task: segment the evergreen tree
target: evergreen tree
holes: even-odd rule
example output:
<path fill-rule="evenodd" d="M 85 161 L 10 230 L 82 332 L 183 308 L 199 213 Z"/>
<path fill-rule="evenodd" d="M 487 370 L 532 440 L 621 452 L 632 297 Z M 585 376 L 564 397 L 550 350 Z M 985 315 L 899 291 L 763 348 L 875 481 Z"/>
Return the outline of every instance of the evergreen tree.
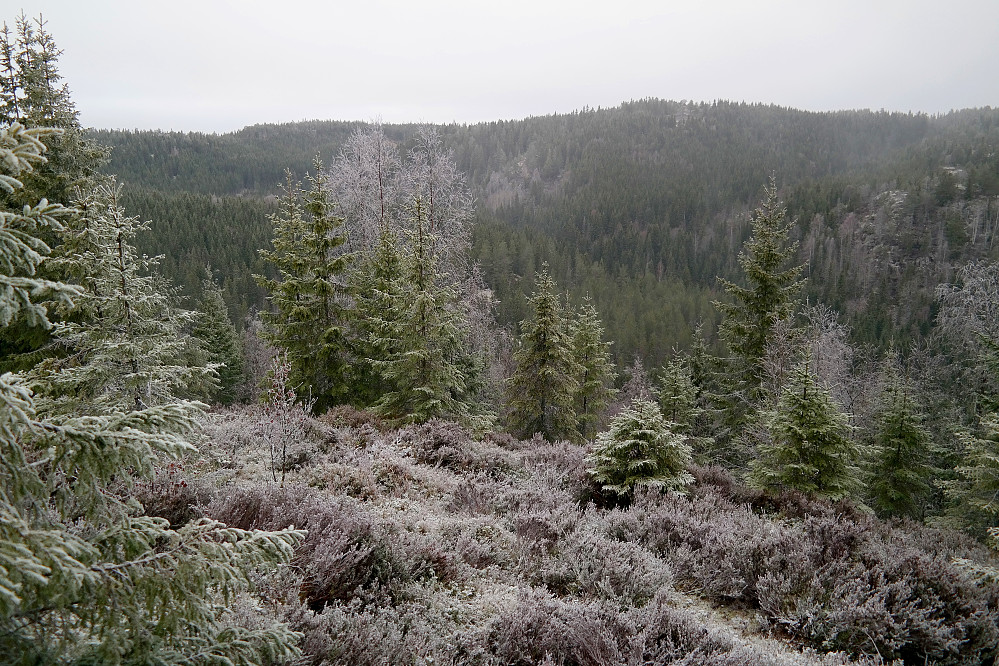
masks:
<path fill-rule="evenodd" d="M 322 163 L 317 158 L 314 167 L 317 175 L 310 177 L 310 190 L 304 193 L 288 172 L 280 209 L 271 219 L 274 225 L 273 251 L 261 250 L 261 255 L 276 266 L 280 275 L 277 279 L 255 276 L 260 284 L 269 289 L 274 312 L 265 313 L 270 341 L 287 351 L 292 368 L 290 380 L 300 397 L 313 400 L 317 413 L 347 398 L 350 393 L 350 364 L 346 329 L 348 289 L 342 278 L 354 255 L 344 253 L 343 219 L 335 215 L 326 184 Z"/>
<path fill-rule="evenodd" d="M 58 70 L 58 58 L 62 54 L 41 18 L 29 19 L 22 14 L 16 18 L 13 31 L 5 22 L 0 30 L 0 124 L 18 123 L 29 128 L 43 127 L 59 129 L 60 133 L 47 136 L 46 162 L 35 165 L 31 172 L 22 174 L 22 187 L 12 192 L 0 192 L 0 201 L 18 207 L 45 199 L 52 201 L 71 201 L 76 189 L 86 189 L 99 168 L 107 161 L 107 150 L 85 136 L 67 86 Z"/>
<path fill-rule="evenodd" d="M 95 415 L 117 410 L 131 411 L 174 401 L 179 396 L 203 396 L 217 385 L 214 366 L 203 367 L 186 360 L 196 343 L 185 331 L 193 321 L 194 313 L 173 307 L 160 279 L 148 270 L 155 264 L 148 258 L 138 256 L 134 244 L 135 235 L 149 227 L 126 214 L 120 203 L 120 186 L 110 178 L 77 203 L 80 214 L 75 217 L 53 262 L 59 272 L 75 279 L 86 289 L 71 309 L 63 309 L 64 320 L 54 326 L 51 354 L 28 373 L 38 408 L 46 413 Z"/>
<path fill-rule="evenodd" d="M 796 244 L 787 242 L 791 224 L 786 218 L 786 209 L 777 197 L 776 181 L 771 177 L 762 205 L 754 211 L 752 218 L 752 235 L 738 256 L 748 285 L 742 286 L 720 278 L 721 284 L 732 299 L 730 303 L 715 303 L 724 316 L 719 333 L 733 356 L 730 371 L 733 383 L 733 403 L 736 411 L 743 413 L 759 399 L 759 389 L 764 376 L 763 362 L 775 322 L 791 318 L 798 304 L 798 295 L 802 286 L 800 279 L 802 266 L 787 267 L 796 250 Z"/>
<path fill-rule="evenodd" d="M 60 52 L 41 18 L 29 20 L 22 14 L 15 21 L 12 31 L 5 22 L 0 30 L 0 126 L 17 125 L 29 128 L 51 128 L 59 131 L 45 135 L 46 149 L 44 162 L 34 164 L 31 170 L 19 174 L 20 187 L 0 190 L 0 205 L 13 210 L 46 201 L 66 202 L 72 199 L 76 190 L 88 190 L 93 184 L 94 173 L 106 162 L 107 150 L 85 136 L 67 88 L 58 71 L 57 63 Z M 48 341 L 48 331 L 27 322 L 18 321 L 0 329 L 0 369 L 26 369 L 35 361 L 34 353 Z M 35 237 L 50 247 L 61 241 L 55 229 L 43 227 L 31 230 Z M 44 268 L 49 279 L 58 280 L 66 278 L 53 272 L 48 261 Z"/>
<path fill-rule="evenodd" d="M 983 418 L 979 433 L 964 431 L 957 435 L 963 450 L 962 462 L 956 469 L 957 479 L 941 482 L 949 503 L 947 517 L 943 522 L 966 530 L 980 538 L 999 527 L 999 414 L 993 413 Z"/>
<path fill-rule="evenodd" d="M 221 289 L 215 281 L 209 278 L 203 281 L 203 292 L 197 308 L 197 320 L 192 332 L 199 341 L 206 354 L 208 362 L 217 365 L 218 381 L 218 389 L 213 392 L 212 398 L 221 404 L 228 405 L 236 401 L 240 388 L 244 382 L 244 360 L 241 340 L 230 318 Z"/>
<path fill-rule="evenodd" d="M 252 629 L 234 625 L 218 599 L 228 599 L 248 589 L 261 566 L 288 560 L 302 533 L 290 529 L 272 533 L 231 529 L 212 520 L 197 520 L 175 530 L 163 519 L 141 515 L 141 507 L 127 500 L 127 491 L 136 476 L 148 475 L 163 458 L 176 458 L 193 448 L 183 437 L 192 430 L 197 404 L 173 401 L 130 412 L 109 401 L 99 414 L 37 413 L 32 393 L 21 378 L 5 373 L 0 376 L 0 653 L 20 663 L 180 663 L 221 658 L 244 663 L 294 658 L 296 635 L 281 624 Z M 5 325 L 19 316 L 41 327 L 50 326 L 44 307 L 31 300 L 47 293 L 63 306 L 84 298 L 83 289 L 34 277 L 49 248 L 28 231 L 59 228 L 71 212 L 59 205 L 43 202 L 30 208 L 0 209 L 0 323 Z M 0 128 L 0 187 L 9 192 L 22 186 L 17 176 L 42 161 L 44 131 L 13 124 Z M 129 377 L 107 376 L 100 384 L 130 386 Z M 53 391 L 37 383 L 34 387 L 52 395 Z"/>
<path fill-rule="evenodd" d="M 660 374 L 658 396 L 661 407 L 666 418 L 674 424 L 677 431 L 687 434 L 692 432 L 694 423 L 699 411 L 697 404 L 697 391 L 693 383 L 692 375 L 689 364 L 680 355 L 675 355 L 663 369 Z"/>
<path fill-rule="evenodd" d="M 674 425 L 665 419 L 659 407 L 653 401 L 638 399 L 613 419 L 608 430 L 597 437 L 592 453 L 587 458 L 588 471 L 604 490 L 628 497 L 636 486 L 682 491 L 685 486 L 693 482 L 693 478 L 686 469 L 691 462 L 691 449 L 684 436 L 673 431 Z"/>
<path fill-rule="evenodd" d="M 388 287 L 388 292 L 397 291 L 384 318 L 377 321 L 375 325 L 388 333 L 383 343 L 390 354 L 385 360 L 373 363 L 391 388 L 375 404 L 375 411 L 398 422 L 423 422 L 437 417 L 466 422 L 472 412 L 469 375 L 470 363 L 466 362 L 456 292 L 452 287 L 435 285 L 436 272 L 435 255 L 431 250 L 435 243 L 421 199 L 416 198 L 411 211 L 413 224 L 409 234 L 409 254 L 404 256 L 402 266 L 405 282 L 401 287 Z"/>
<path fill-rule="evenodd" d="M 383 225 L 377 244 L 372 252 L 365 255 L 356 263 L 349 280 L 353 288 L 355 301 L 353 335 L 351 346 L 358 361 L 354 369 L 354 386 L 351 397 L 353 403 L 362 406 L 371 406 L 393 387 L 383 375 L 380 363 L 386 361 L 396 352 L 388 314 L 405 299 L 404 281 L 402 277 L 402 261 L 395 233 L 387 225 Z"/>
<path fill-rule="evenodd" d="M 922 426 L 923 418 L 916 405 L 910 390 L 889 361 L 884 380 L 885 384 L 881 397 L 870 442 L 873 454 L 868 487 L 871 506 L 881 514 L 887 516 L 904 516 L 921 519 L 925 502 L 931 490 L 929 482 L 933 470 L 929 462 L 930 435 Z"/>
<path fill-rule="evenodd" d="M 548 272 L 547 264 L 543 264 L 542 270 L 536 276 L 536 290 L 530 300 L 533 316 L 521 323 L 520 347 L 514 353 L 516 368 L 509 382 L 509 418 L 512 431 L 522 437 L 529 437 L 537 433 L 550 440 L 579 438 L 574 404 L 579 388 L 580 366 L 573 354 L 572 342 L 567 333 L 563 307 L 555 290 L 555 285 Z"/>
<path fill-rule="evenodd" d="M 614 367 L 610 357 L 610 347 L 612 343 L 603 341 L 603 327 L 596 309 L 589 296 L 586 296 L 572 326 L 573 353 L 582 370 L 579 380 L 579 388 L 575 397 L 575 409 L 578 420 L 578 430 L 583 439 L 589 439 L 593 434 L 605 409 L 616 392 L 613 386 L 615 375 Z"/>
<path fill-rule="evenodd" d="M 826 499 L 834 500 L 857 496 L 861 488 L 857 463 L 860 452 L 850 437 L 850 427 L 845 416 L 833 402 L 827 390 L 819 386 L 807 365 L 799 365 L 793 372 L 789 383 L 780 397 L 775 413 L 767 414 L 767 428 L 770 441 L 761 445 L 758 459 L 752 461 L 749 482 L 756 487 L 771 490 L 793 489 Z"/>

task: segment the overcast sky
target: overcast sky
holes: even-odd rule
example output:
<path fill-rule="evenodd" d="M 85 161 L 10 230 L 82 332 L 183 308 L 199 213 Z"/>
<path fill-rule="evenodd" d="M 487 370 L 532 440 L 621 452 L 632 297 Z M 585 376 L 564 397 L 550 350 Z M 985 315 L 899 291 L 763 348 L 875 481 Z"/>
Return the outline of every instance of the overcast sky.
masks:
<path fill-rule="evenodd" d="M 999 105 L 999 0 L 688 0 L 684 2 L 501 0 L 328 0 L 23 0 L 21 7 L 29 17 L 42 13 L 63 55 L 59 63 L 85 125 L 96 127 L 228 132 L 255 123 L 320 119 L 466 123 L 568 112 L 586 107 L 606 107 L 645 97 L 710 101 L 717 99 L 772 103 L 815 111 L 862 108 L 941 113 L 960 108 Z M 0 18 L 13 25 L 16 6 Z"/>

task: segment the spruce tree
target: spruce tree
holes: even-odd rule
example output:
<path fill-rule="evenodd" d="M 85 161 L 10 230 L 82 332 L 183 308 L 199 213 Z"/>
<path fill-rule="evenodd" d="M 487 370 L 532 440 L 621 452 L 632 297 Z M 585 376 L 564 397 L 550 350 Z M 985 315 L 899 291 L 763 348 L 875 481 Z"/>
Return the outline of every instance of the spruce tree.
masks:
<path fill-rule="evenodd" d="M 351 347 L 357 360 L 353 373 L 355 383 L 351 395 L 351 402 L 362 407 L 370 407 L 394 387 L 384 375 L 379 364 L 387 360 L 397 351 L 393 340 L 389 314 L 400 303 L 404 301 L 405 290 L 402 275 L 402 258 L 395 234 L 387 224 L 382 227 L 377 244 L 372 252 L 364 255 L 356 262 L 349 278 L 353 291 L 355 303 Z"/>
<path fill-rule="evenodd" d="M 691 461 L 691 449 L 684 436 L 674 431 L 672 423 L 666 420 L 658 406 L 653 401 L 638 399 L 611 420 L 609 429 L 597 436 L 592 453 L 587 458 L 588 472 L 604 490 L 613 492 L 620 496 L 629 496 L 636 486 L 682 491 L 685 486 L 693 482 L 693 478 L 686 469 Z"/>
<path fill-rule="evenodd" d="M 724 318 L 718 332 L 731 353 L 732 402 L 734 411 L 743 413 L 759 399 L 760 384 L 764 376 L 763 363 L 773 327 L 777 321 L 790 319 L 798 305 L 798 297 L 802 284 L 800 278 L 802 266 L 789 266 L 797 245 L 788 241 L 791 224 L 787 219 L 785 206 L 778 200 L 776 182 L 772 177 L 765 190 L 764 202 L 752 214 L 752 234 L 738 258 L 748 284 L 743 286 L 718 278 L 733 302 L 716 303 Z"/>
<path fill-rule="evenodd" d="M 604 411 L 616 392 L 612 385 L 616 374 L 610 355 L 610 347 L 612 343 L 603 341 L 603 327 L 596 309 L 589 296 L 586 296 L 577 314 L 572 326 L 572 342 L 574 355 L 582 370 L 579 380 L 579 388 L 575 397 L 575 409 L 578 420 L 578 430 L 583 440 L 592 437 Z"/>
<path fill-rule="evenodd" d="M 963 451 L 961 463 L 956 468 L 957 478 L 941 482 L 948 502 L 947 517 L 943 522 L 966 530 L 977 537 L 982 538 L 999 528 L 999 413 L 992 413 L 983 418 L 977 432 L 965 430 L 958 433 L 958 440 Z"/>
<path fill-rule="evenodd" d="M 288 172 L 279 211 L 271 218 L 274 225 L 273 250 L 261 250 L 261 255 L 278 269 L 277 279 L 255 276 L 259 283 L 269 290 L 274 311 L 264 314 L 270 342 L 287 350 L 292 369 L 290 381 L 301 397 L 314 401 L 314 409 L 319 413 L 350 396 L 350 361 L 347 332 L 347 306 L 349 291 L 343 277 L 354 255 L 344 252 L 343 219 L 337 216 L 328 192 L 322 162 L 317 158 L 314 164 L 316 175 L 310 177 L 310 189 L 305 193 Z"/>
<path fill-rule="evenodd" d="M 780 397 L 775 413 L 766 414 L 769 442 L 761 445 L 758 458 L 752 461 L 749 482 L 756 487 L 769 490 L 797 490 L 820 498 L 834 500 L 857 496 L 862 489 L 857 466 L 859 450 L 851 438 L 850 427 L 846 417 L 833 402 L 827 390 L 819 386 L 807 365 L 799 365 L 793 372 L 789 383 Z"/>
<path fill-rule="evenodd" d="M 45 135 L 46 149 L 44 162 L 34 164 L 32 169 L 19 174 L 21 186 L 10 190 L 0 188 L 0 206 L 18 210 L 26 205 L 33 208 L 40 201 L 69 202 L 78 190 L 87 191 L 93 186 L 95 174 L 107 160 L 107 150 L 86 137 L 68 90 L 58 70 L 58 59 L 62 52 L 57 48 L 42 19 L 28 19 L 23 14 L 15 18 L 13 30 L 5 22 L 0 30 L 0 125 L 9 126 L 15 123 L 27 128 L 51 128 L 59 131 Z M 35 362 L 38 349 L 48 341 L 47 330 L 19 321 L 0 329 L 0 369 L 25 369 Z M 50 246 L 56 246 L 61 239 L 53 228 L 33 229 L 36 238 Z M 47 278 L 54 280 L 66 279 L 52 270 L 48 261 L 44 267 Z"/>
<path fill-rule="evenodd" d="M 62 52 L 57 46 L 41 17 L 29 20 L 23 14 L 17 17 L 12 32 L 5 22 L 0 32 L 0 124 L 18 122 L 26 127 L 47 127 L 61 130 L 58 134 L 49 136 L 45 163 L 37 165 L 31 172 L 22 174 L 23 187 L 12 193 L 0 193 L 13 206 L 30 204 L 44 198 L 53 201 L 71 201 L 76 190 L 89 187 L 98 171 L 107 161 L 108 150 L 86 136 L 68 89 L 58 69 L 58 60 Z"/>
<path fill-rule="evenodd" d="M 131 411 L 171 402 L 179 396 L 203 396 L 215 389 L 217 379 L 213 366 L 203 367 L 188 360 L 196 343 L 186 332 L 193 321 L 195 313 L 174 307 L 161 278 L 149 272 L 155 262 L 137 253 L 134 245 L 135 237 L 149 226 L 126 214 L 120 202 L 121 187 L 110 177 L 77 203 L 79 215 L 75 216 L 53 261 L 58 271 L 87 288 L 70 309 L 62 309 L 63 320 L 54 326 L 50 355 L 26 375 L 35 391 L 37 407 L 46 413 L 100 414 L 117 410 Z"/>
<path fill-rule="evenodd" d="M 230 318 L 221 289 L 214 280 L 209 278 L 202 282 L 202 296 L 198 302 L 196 320 L 192 333 L 195 338 L 199 340 L 209 362 L 217 365 L 218 381 L 218 389 L 212 392 L 212 399 L 224 405 L 232 404 L 239 398 L 238 394 L 245 378 L 242 342 Z"/>
<path fill-rule="evenodd" d="M 691 370 L 686 360 L 678 355 L 674 356 L 660 372 L 658 397 L 660 405 L 666 418 L 674 424 L 677 431 L 688 434 L 692 432 L 695 420 L 699 414 L 699 410 L 697 406 L 697 392 L 693 382 Z"/>
<path fill-rule="evenodd" d="M 466 422 L 473 412 L 469 393 L 470 365 L 466 360 L 455 289 L 446 285 L 436 285 L 435 239 L 421 199 L 417 198 L 411 208 L 412 226 L 409 230 L 408 254 L 404 255 L 402 263 L 404 282 L 400 287 L 389 287 L 389 291 L 397 292 L 383 318 L 376 321 L 376 327 L 386 331 L 387 335 L 383 343 L 388 351 L 388 358 L 373 363 L 390 388 L 375 404 L 375 412 L 398 422 L 423 422 L 437 417 Z"/>
<path fill-rule="evenodd" d="M 574 404 L 579 388 L 580 366 L 573 354 L 572 341 L 568 335 L 563 306 L 555 290 L 555 285 L 548 272 L 547 264 L 543 264 L 542 270 L 536 275 L 536 289 L 529 301 L 533 313 L 531 318 L 521 322 L 520 347 L 514 353 L 516 368 L 508 384 L 509 419 L 512 432 L 522 437 L 529 437 L 537 433 L 551 441 L 562 439 L 579 440 Z"/>
<path fill-rule="evenodd" d="M 931 492 L 930 479 L 933 470 L 929 462 L 931 441 L 929 434 L 922 425 L 923 419 L 909 388 L 890 363 L 885 372 L 884 385 L 870 440 L 873 455 L 868 486 L 871 506 L 880 514 L 886 516 L 904 516 L 917 519 L 922 518 L 924 504 Z"/>
<path fill-rule="evenodd" d="M 220 602 L 249 589 L 261 566 L 289 560 L 302 534 L 291 529 L 272 533 L 232 529 L 212 520 L 197 520 L 174 530 L 165 519 L 144 516 L 127 491 L 137 477 L 148 475 L 163 459 L 176 458 L 193 449 L 184 436 L 192 431 L 199 405 L 180 401 L 152 404 L 138 411 L 110 402 L 97 414 L 58 410 L 40 416 L 25 379 L 8 373 L 0 376 L 0 653 L 20 663 L 188 663 L 211 660 L 251 663 L 294 658 L 296 635 L 281 624 L 249 629 L 236 625 Z M 50 326 L 45 308 L 33 300 L 42 297 L 68 308 L 75 299 L 86 300 L 85 286 L 71 286 L 35 277 L 48 249 L 31 231 L 61 229 L 74 212 L 57 204 L 44 202 L 27 208 L 0 209 L 0 326 L 19 317 L 43 328 Z M 18 176 L 43 160 L 44 146 L 40 139 L 52 133 L 14 123 L 0 128 L 0 187 L 9 193 L 21 186 Z M 128 368 L 108 365 L 108 375 L 91 385 L 131 387 Z M 56 392 L 36 381 L 35 388 L 50 395 Z"/>

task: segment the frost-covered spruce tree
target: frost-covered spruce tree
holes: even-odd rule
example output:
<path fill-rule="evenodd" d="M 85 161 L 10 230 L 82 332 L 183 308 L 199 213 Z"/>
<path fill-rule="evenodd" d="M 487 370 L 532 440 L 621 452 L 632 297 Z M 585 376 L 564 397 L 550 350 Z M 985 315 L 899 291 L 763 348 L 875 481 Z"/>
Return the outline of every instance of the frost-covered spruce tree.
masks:
<path fill-rule="evenodd" d="M 217 365 L 218 387 L 210 396 L 213 400 L 225 405 L 233 404 L 238 398 L 238 393 L 245 380 L 244 361 L 241 339 L 232 322 L 221 289 L 215 281 L 209 278 L 203 281 L 202 297 L 198 300 L 196 320 L 192 333 L 200 342 L 208 361 Z"/>
<path fill-rule="evenodd" d="M 353 257 L 346 252 L 342 218 L 336 214 L 328 189 L 323 165 L 317 158 L 314 165 L 316 175 L 311 177 L 309 190 L 304 193 L 288 172 L 279 212 L 271 217 L 274 227 L 273 250 L 261 250 L 261 256 L 275 266 L 279 274 L 276 279 L 255 276 L 258 282 L 269 290 L 274 312 L 264 313 L 269 341 L 287 351 L 292 370 L 290 380 L 300 397 L 314 401 L 314 407 L 319 413 L 349 397 L 351 381 L 347 330 L 348 289 L 343 277 Z"/>
<path fill-rule="evenodd" d="M 587 462 L 589 473 L 604 489 L 620 496 L 630 495 L 637 486 L 681 491 L 694 480 L 686 469 L 691 461 L 691 449 L 684 435 L 675 432 L 675 424 L 666 420 L 658 406 L 650 400 L 638 399 L 611 420 L 609 429 L 598 436 Z"/>
<path fill-rule="evenodd" d="M 581 368 L 579 380 L 579 388 L 575 396 L 575 409 L 578 420 L 578 430 L 583 440 L 592 437 L 604 411 L 616 393 L 613 384 L 616 375 L 610 355 L 610 347 L 612 343 L 603 341 L 603 327 L 596 309 L 589 296 L 586 296 L 572 324 L 572 342 L 574 355 Z"/>
<path fill-rule="evenodd" d="M 46 136 L 46 161 L 19 175 L 22 186 L 10 191 L 0 188 L 0 206 L 11 210 L 34 206 L 42 200 L 57 202 L 69 202 L 77 189 L 88 190 L 95 172 L 106 162 L 107 150 L 86 137 L 67 88 L 58 70 L 58 59 L 61 53 L 41 18 L 29 19 L 22 14 L 15 19 L 11 28 L 5 22 L 0 30 L 0 127 L 17 123 L 26 128 L 52 128 L 60 131 Z M 35 362 L 34 353 L 49 340 L 46 330 L 16 320 L 0 331 L 0 369 L 25 369 Z M 51 246 L 59 240 L 54 230 L 42 228 L 35 230 L 36 236 Z M 43 269 L 48 279 L 58 279 L 45 265 Z"/>
<path fill-rule="evenodd" d="M 10 125 L 16 122 L 28 128 L 52 128 L 60 130 L 58 134 L 46 136 L 46 161 L 21 174 L 22 187 L 12 192 L 0 191 L 0 201 L 15 207 L 34 204 L 44 198 L 51 201 L 70 201 L 77 188 L 85 188 L 97 171 L 106 161 L 107 149 L 86 137 L 67 86 L 58 70 L 58 60 L 61 53 L 41 16 L 32 20 L 22 14 L 15 18 L 12 30 L 5 22 L 0 30 L 0 125 Z"/>
<path fill-rule="evenodd" d="M 758 459 L 752 460 L 749 481 L 756 487 L 769 490 L 797 490 L 820 498 L 834 500 L 857 496 L 863 489 L 858 466 L 859 449 L 852 439 L 848 421 L 825 389 L 818 385 L 807 364 L 801 364 L 793 371 L 789 382 L 779 399 L 775 413 L 764 414 L 769 442 L 761 446 Z"/>
<path fill-rule="evenodd" d="M 139 256 L 133 243 L 136 235 L 149 226 L 126 214 L 120 202 L 121 187 L 110 177 L 77 202 L 79 213 L 73 219 L 52 262 L 60 272 L 86 288 L 70 308 L 60 308 L 63 321 L 55 325 L 48 357 L 28 373 L 28 382 L 35 393 L 37 407 L 46 414 L 80 414 L 97 415 L 117 410 L 128 411 L 171 402 L 178 396 L 202 396 L 213 390 L 217 383 L 214 366 L 201 366 L 190 360 L 190 350 L 198 343 L 185 332 L 194 319 L 194 313 L 174 308 L 160 278 L 148 271 L 154 263 L 147 257 Z"/>
<path fill-rule="evenodd" d="M 408 252 L 401 261 L 403 284 L 389 289 L 396 292 L 385 315 L 374 323 L 377 328 L 386 331 L 386 339 L 378 341 L 388 350 L 388 358 L 373 363 L 389 388 L 374 406 L 376 412 L 394 421 L 422 423 L 435 417 L 467 422 L 473 411 L 469 393 L 471 374 L 474 368 L 465 351 L 456 291 L 448 285 L 436 285 L 435 242 L 422 200 L 417 197 L 411 208 L 412 225 L 408 232 Z"/>
<path fill-rule="evenodd" d="M 128 488 L 137 476 L 146 475 L 164 458 L 175 458 L 192 449 L 186 438 L 200 405 L 175 401 L 136 410 L 111 408 L 100 414 L 59 412 L 45 416 L 37 414 L 32 393 L 19 376 L 0 374 L 0 654 L 18 663 L 271 663 L 296 656 L 295 634 L 279 623 L 251 629 L 240 626 L 224 605 L 251 586 L 251 578 L 261 567 L 289 560 L 300 531 L 262 532 L 231 529 L 212 520 L 197 520 L 174 531 L 166 520 L 142 515 L 140 506 L 128 498 Z M 0 327 L 20 315 L 37 326 L 50 326 L 45 308 L 34 301 L 39 297 L 65 304 L 83 296 L 84 289 L 34 277 L 49 249 L 32 233 L 44 228 L 59 231 L 74 211 L 44 201 L 32 207 L 0 211 Z M 9 192 L 21 186 L 17 176 L 43 160 L 45 130 L 26 130 L 17 123 L 0 128 L 0 188 Z"/>
<path fill-rule="evenodd" d="M 529 437 L 537 433 L 551 441 L 562 439 L 579 440 L 574 402 L 579 389 L 580 366 L 573 354 L 573 347 L 565 319 L 564 308 L 555 290 L 555 285 L 548 272 L 547 263 L 536 276 L 536 289 L 529 302 L 533 311 L 531 318 L 521 322 L 520 346 L 514 353 L 516 368 L 508 384 L 508 399 L 509 419 L 512 432 L 522 437 Z"/>
<path fill-rule="evenodd" d="M 905 516 L 917 519 L 922 518 L 926 501 L 931 491 L 930 481 L 933 471 L 930 461 L 931 437 L 922 424 L 923 418 L 909 388 L 890 360 L 884 374 L 884 388 L 881 395 L 869 443 L 872 451 L 868 488 L 869 504 L 880 514 L 886 516 Z"/>

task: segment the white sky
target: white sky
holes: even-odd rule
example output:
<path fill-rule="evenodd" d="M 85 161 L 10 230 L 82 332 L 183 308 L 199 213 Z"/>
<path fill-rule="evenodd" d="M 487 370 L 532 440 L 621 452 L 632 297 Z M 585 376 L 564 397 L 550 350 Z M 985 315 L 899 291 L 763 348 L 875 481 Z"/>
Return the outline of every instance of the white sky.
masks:
<path fill-rule="evenodd" d="M 20 0 L 27 16 L 43 15 L 63 55 L 59 63 L 85 126 L 223 132 L 258 123 L 317 119 L 468 123 L 567 112 L 648 97 L 709 101 L 717 99 L 772 103 L 815 111 L 862 108 L 940 113 L 959 108 L 999 105 L 999 0 L 661 0 L 657 1 L 436 0 Z M 0 19 L 12 25 L 19 7 L 6 8 Z"/>

